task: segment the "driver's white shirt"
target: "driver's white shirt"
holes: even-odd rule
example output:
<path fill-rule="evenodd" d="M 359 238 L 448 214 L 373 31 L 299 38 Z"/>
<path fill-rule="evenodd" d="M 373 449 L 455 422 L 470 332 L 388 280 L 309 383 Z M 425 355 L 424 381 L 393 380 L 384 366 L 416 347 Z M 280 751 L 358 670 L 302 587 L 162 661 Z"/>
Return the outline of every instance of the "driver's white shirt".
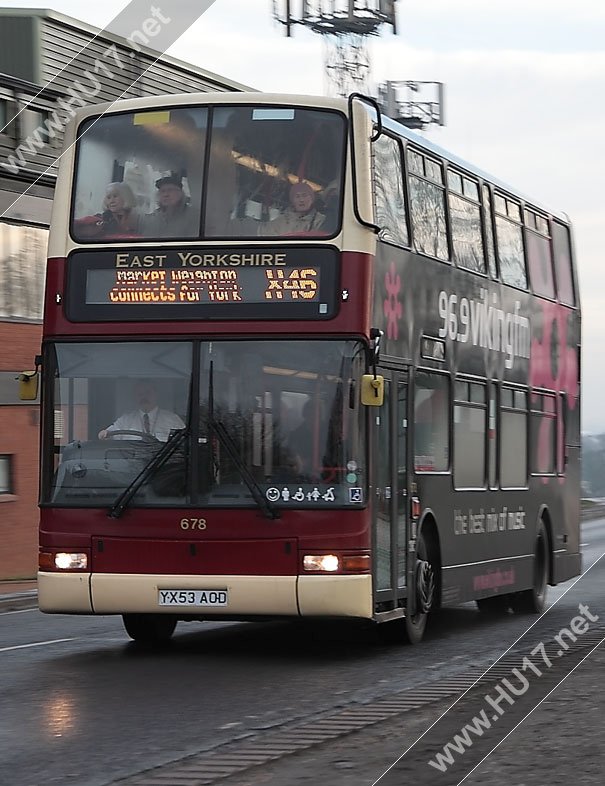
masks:
<path fill-rule="evenodd" d="M 178 429 L 183 429 L 185 425 L 181 418 L 175 413 L 156 407 L 147 413 L 149 417 L 149 433 L 160 441 L 165 442 L 168 440 L 171 430 Z M 117 418 L 115 422 L 106 429 L 109 432 L 123 430 L 130 430 L 144 433 L 144 412 L 141 410 L 136 410 L 124 414 Z M 116 438 L 129 439 L 129 435 L 117 435 Z"/>

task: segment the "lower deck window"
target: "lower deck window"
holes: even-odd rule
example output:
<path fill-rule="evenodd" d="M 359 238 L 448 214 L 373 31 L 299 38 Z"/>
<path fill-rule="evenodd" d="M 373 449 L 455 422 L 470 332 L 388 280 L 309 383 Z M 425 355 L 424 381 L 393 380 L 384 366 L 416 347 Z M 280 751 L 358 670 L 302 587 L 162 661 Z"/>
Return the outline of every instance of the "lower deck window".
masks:
<path fill-rule="evenodd" d="M 485 448 L 486 426 L 486 400 L 485 385 L 477 383 L 458 381 L 456 385 L 454 412 L 454 454 L 453 458 L 454 484 L 456 488 L 476 488 L 483 487 L 485 482 Z"/>
<path fill-rule="evenodd" d="M 500 464 L 501 482 L 502 488 L 513 488 L 525 486 L 527 482 L 528 415 L 527 408 L 527 395 L 525 391 L 503 388 L 501 392 Z"/>
<path fill-rule="evenodd" d="M 418 372 L 416 379 L 414 410 L 414 463 L 416 472 L 443 472 L 449 470 L 449 381 L 447 376 L 426 372 Z"/>

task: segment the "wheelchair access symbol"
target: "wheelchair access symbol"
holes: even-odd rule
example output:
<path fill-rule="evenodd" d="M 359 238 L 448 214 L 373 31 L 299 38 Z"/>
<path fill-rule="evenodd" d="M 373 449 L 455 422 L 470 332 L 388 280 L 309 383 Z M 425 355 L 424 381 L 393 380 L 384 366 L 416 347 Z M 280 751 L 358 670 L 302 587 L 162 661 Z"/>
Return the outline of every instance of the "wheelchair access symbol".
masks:
<path fill-rule="evenodd" d="M 363 502 L 363 492 L 362 488 L 358 487 L 349 488 L 349 501 L 352 503 L 359 503 Z"/>

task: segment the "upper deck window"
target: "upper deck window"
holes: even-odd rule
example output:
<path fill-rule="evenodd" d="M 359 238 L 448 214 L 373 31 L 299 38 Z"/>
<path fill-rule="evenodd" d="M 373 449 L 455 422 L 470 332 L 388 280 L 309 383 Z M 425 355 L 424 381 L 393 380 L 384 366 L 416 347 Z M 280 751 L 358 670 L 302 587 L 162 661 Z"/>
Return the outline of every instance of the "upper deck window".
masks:
<path fill-rule="evenodd" d="M 215 108 L 192 107 L 118 114 L 90 120 L 80 126 L 73 201 L 72 236 L 80 242 L 105 242 L 109 240 L 227 238 L 233 237 L 326 236 L 334 234 L 339 225 L 345 137 L 345 118 L 338 113 L 293 107 L 232 106 Z"/>
<path fill-rule="evenodd" d="M 208 120 L 207 109 L 192 108 L 128 113 L 93 118 L 80 126 L 73 197 L 72 236 L 80 242 L 102 242 L 140 238 L 192 239 L 199 237 L 203 168 Z"/>
<path fill-rule="evenodd" d="M 225 107 L 214 109 L 210 145 L 210 162 L 207 183 L 205 219 L 205 237 L 252 237 L 301 237 L 333 235 L 339 226 L 345 137 L 344 116 L 334 112 L 288 107 Z"/>
<path fill-rule="evenodd" d="M 452 170 L 448 170 L 448 201 L 449 205 L 453 255 L 457 266 L 476 272 L 486 274 L 486 267 L 483 246 L 478 184 L 468 178 L 464 177 Z"/>
<path fill-rule="evenodd" d="M 560 301 L 567 305 L 575 305 L 575 299 L 572 266 L 571 248 L 569 231 L 567 227 L 557 222 L 553 222 L 553 237 L 558 296 Z"/>
<path fill-rule="evenodd" d="M 553 299 L 555 295 L 555 291 L 551 245 L 547 219 L 530 209 L 525 209 L 525 223 L 526 227 L 525 236 L 528 266 L 532 288 L 535 293 Z"/>
<path fill-rule="evenodd" d="M 409 180 L 412 222 L 414 237 L 414 246 L 417 251 L 442 260 L 448 260 L 449 256 L 445 212 L 445 190 L 442 164 L 427 157 L 414 150 L 408 149 L 408 166 L 410 171 Z"/>
<path fill-rule="evenodd" d="M 501 280 L 505 283 L 523 289 L 527 289 L 527 282 L 521 224 L 520 204 L 500 195 L 495 195 L 494 200 L 497 250 Z"/>
<path fill-rule="evenodd" d="M 397 140 L 383 133 L 373 145 L 374 196 L 376 221 L 381 230 L 381 238 L 398 245 L 407 246 L 409 242 L 405 201 L 402 158 L 400 146 Z"/>

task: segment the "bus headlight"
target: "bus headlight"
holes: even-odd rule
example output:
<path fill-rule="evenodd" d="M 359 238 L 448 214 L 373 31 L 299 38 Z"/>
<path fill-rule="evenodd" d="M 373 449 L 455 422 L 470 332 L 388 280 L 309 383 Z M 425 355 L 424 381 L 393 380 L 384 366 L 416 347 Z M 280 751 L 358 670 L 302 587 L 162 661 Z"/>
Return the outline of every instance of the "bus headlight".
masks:
<path fill-rule="evenodd" d="M 87 567 L 87 555 L 84 553 L 68 553 L 60 552 L 55 555 L 55 565 L 58 570 L 85 570 Z"/>
<path fill-rule="evenodd" d="M 39 555 L 39 569 L 45 571 L 51 570 L 66 571 L 80 571 L 87 570 L 88 564 L 88 554 L 84 552 L 41 552 Z"/>
<path fill-rule="evenodd" d="M 305 571 L 322 572 L 334 572 L 340 570 L 340 560 L 337 555 L 330 554 L 326 555 L 305 555 L 303 558 L 303 567 Z"/>

